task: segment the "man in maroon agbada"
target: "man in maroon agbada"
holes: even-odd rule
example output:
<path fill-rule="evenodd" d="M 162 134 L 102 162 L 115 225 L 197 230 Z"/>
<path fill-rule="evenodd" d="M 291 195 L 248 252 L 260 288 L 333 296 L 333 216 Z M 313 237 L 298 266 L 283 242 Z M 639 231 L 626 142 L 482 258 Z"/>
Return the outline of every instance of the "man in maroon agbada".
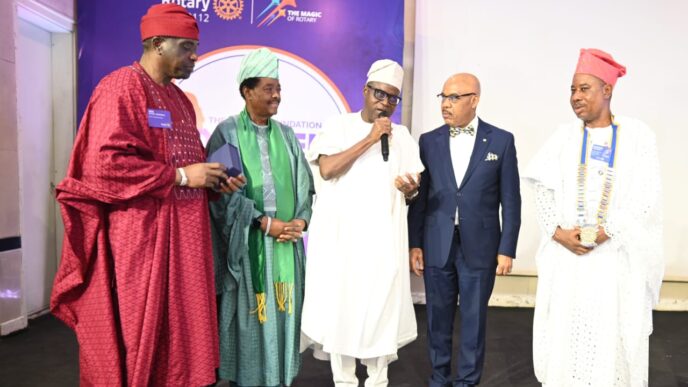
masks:
<path fill-rule="evenodd" d="M 80 126 L 67 176 L 56 189 L 65 225 L 65 237 L 61 263 L 54 284 L 51 302 L 52 312 L 75 331 L 80 345 L 81 386 L 203 386 L 215 383 L 215 370 L 218 366 L 218 342 L 213 265 L 207 208 L 208 194 L 206 188 L 213 187 L 225 192 L 237 191 L 245 180 L 227 177 L 221 164 L 204 162 L 205 154 L 198 134 L 192 104 L 171 79 L 189 77 L 197 60 L 198 28 L 194 18 L 182 7 L 171 4 L 159 4 L 150 8 L 140 22 L 144 51 L 140 61 L 115 71 L 104 78 L 94 91 Z"/>

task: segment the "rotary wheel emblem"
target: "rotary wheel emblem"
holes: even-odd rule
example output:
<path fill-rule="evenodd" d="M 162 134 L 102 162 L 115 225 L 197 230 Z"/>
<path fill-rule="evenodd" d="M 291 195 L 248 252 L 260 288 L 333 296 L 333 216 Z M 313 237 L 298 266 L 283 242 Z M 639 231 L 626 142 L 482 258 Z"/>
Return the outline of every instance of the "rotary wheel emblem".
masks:
<path fill-rule="evenodd" d="M 244 4 L 243 0 L 213 0 L 213 6 L 214 10 L 218 17 L 225 20 L 233 20 L 239 18 L 241 18 L 241 14 L 243 10 Z"/>

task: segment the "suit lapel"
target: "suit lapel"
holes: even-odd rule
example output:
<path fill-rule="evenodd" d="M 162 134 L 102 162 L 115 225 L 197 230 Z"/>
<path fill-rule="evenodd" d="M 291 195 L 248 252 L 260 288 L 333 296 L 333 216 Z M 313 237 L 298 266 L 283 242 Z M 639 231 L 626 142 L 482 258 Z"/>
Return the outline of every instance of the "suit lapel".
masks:
<path fill-rule="evenodd" d="M 459 190 L 465 185 L 470 177 L 481 161 L 485 159 L 486 152 L 491 141 L 491 134 L 492 130 L 484 123 L 480 119 L 476 133 L 476 137 L 473 150 L 471 156 L 468 167 L 461 183 Z"/>
<path fill-rule="evenodd" d="M 446 167 L 442 169 L 448 176 L 449 181 L 453 184 L 453 187 L 458 187 L 452 164 L 451 153 L 449 142 L 449 125 L 444 125 L 438 132 L 438 134 L 435 139 L 436 143 L 436 147 L 433 149 L 443 149 L 443 151 L 438 154 L 440 161 L 441 165 Z"/>

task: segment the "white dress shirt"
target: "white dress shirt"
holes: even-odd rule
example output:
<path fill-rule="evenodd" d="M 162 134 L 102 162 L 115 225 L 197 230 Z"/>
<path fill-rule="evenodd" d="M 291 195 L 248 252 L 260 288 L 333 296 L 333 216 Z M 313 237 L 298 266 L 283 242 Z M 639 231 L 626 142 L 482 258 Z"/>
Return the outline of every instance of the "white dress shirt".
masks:
<path fill-rule="evenodd" d="M 477 114 L 467 126 L 472 126 L 474 129 L 474 135 L 470 135 L 460 132 L 457 136 L 449 138 L 449 144 L 452 164 L 457 186 L 460 186 L 468 167 L 474 146 L 475 140 L 477 136 L 478 124 Z M 457 205 L 455 221 L 457 225 L 459 221 L 459 210 Z"/>

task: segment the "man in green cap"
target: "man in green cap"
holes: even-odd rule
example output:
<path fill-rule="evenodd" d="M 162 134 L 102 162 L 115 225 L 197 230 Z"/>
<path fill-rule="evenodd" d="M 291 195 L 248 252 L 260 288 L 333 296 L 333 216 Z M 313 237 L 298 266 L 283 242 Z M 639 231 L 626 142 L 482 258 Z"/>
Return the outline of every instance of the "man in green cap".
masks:
<path fill-rule="evenodd" d="M 314 186 L 310 169 L 292 129 L 271 118 L 277 112 L 281 99 L 277 57 L 269 49 L 261 48 L 249 53 L 242 61 L 238 78 L 239 90 L 245 102 L 245 109 L 219 124 L 206 145 L 209 155 L 228 142 L 238 148 L 247 183 L 243 190 L 223 197 L 218 201 L 210 203 L 211 225 L 215 263 L 216 287 L 218 295 L 221 362 L 219 372 L 220 379 L 227 379 L 239 386 L 272 386 L 291 385 L 302 363 L 299 352 L 300 323 L 304 292 L 305 259 L 302 235 L 310 219 Z"/>

